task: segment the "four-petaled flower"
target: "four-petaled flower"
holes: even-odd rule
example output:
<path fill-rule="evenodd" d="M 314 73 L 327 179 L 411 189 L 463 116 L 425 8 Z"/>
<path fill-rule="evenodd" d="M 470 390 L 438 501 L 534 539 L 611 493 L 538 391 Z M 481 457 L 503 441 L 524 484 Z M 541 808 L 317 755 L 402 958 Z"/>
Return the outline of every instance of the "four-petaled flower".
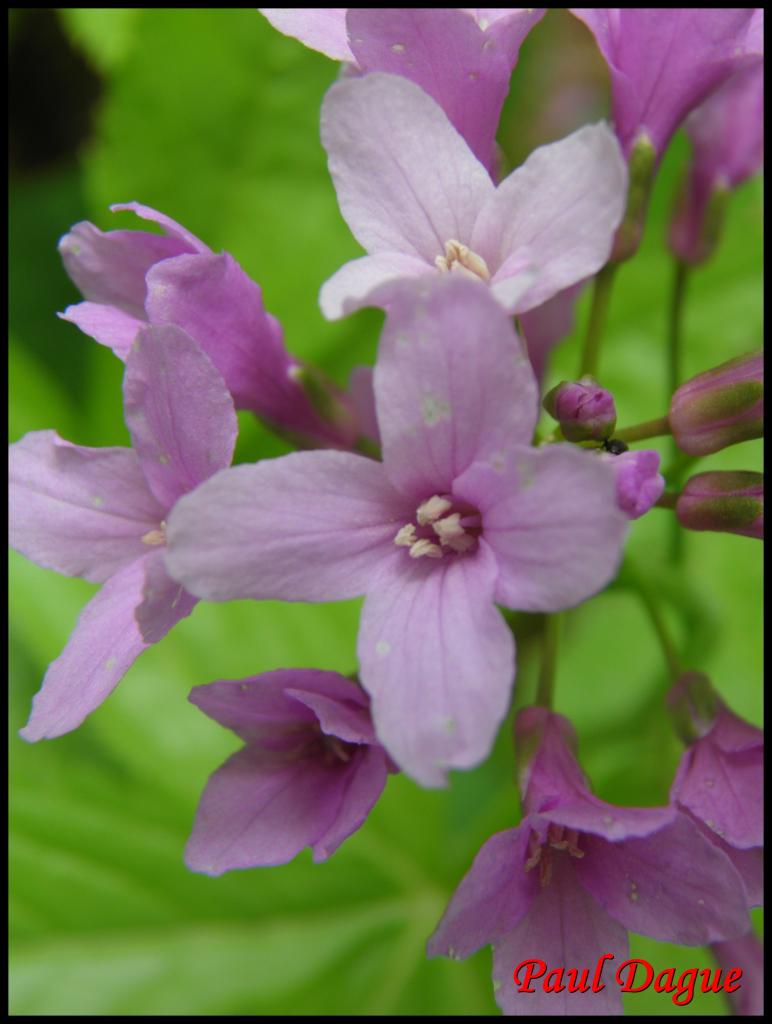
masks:
<path fill-rule="evenodd" d="M 527 764 L 520 777 L 524 819 L 518 827 L 495 835 L 484 844 L 460 885 L 428 945 L 429 956 L 467 957 L 484 945 L 493 944 L 493 975 L 498 1003 L 507 1014 L 620 1014 L 621 998 L 618 986 L 607 984 L 601 992 L 519 992 L 512 981 L 513 967 L 525 959 L 538 958 L 549 964 L 591 968 L 603 954 L 613 953 L 618 963 L 627 957 L 627 930 L 690 946 L 737 937 L 748 929 L 743 885 L 729 858 L 706 838 L 688 816 L 673 807 L 628 808 L 611 805 L 592 795 L 575 757 L 576 736 L 568 719 L 539 707 L 529 707 L 518 713 L 517 740 Z"/>
<path fill-rule="evenodd" d="M 85 608 L 63 653 L 50 665 L 22 736 L 31 741 L 60 735 L 77 727 L 112 691 L 140 653 L 191 612 L 197 600 L 169 577 L 163 560 L 168 516 L 181 496 L 230 463 L 238 428 L 232 399 L 219 372 L 194 341 L 176 326 L 161 326 L 142 329 L 127 356 L 124 384 L 124 412 L 134 448 L 86 448 L 65 442 L 53 431 L 32 432 L 10 447 L 10 545 L 41 566 L 104 585 Z"/>
<path fill-rule="evenodd" d="M 497 187 L 435 102 L 412 81 L 380 73 L 335 84 L 329 91 L 322 107 L 321 134 L 342 214 L 368 255 L 343 265 L 321 288 L 320 305 L 326 317 L 336 318 L 379 299 L 372 293 L 387 281 L 451 273 L 487 282 L 494 296 L 509 313 L 525 313 L 600 270 L 608 258 L 626 202 L 627 170 L 614 134 L 605 124 L 585 127 L 559 142 L 539 148 Z"/>
<path fill-rule="evenodd" d="M 361 684 L 372 698 L 376 735 L 402 769 L 427 786 L 442 784 L 448 767 L 469 767 L 485 757 L 507 706 L 514 675 L 514 638 L 493 602 L 517 609 L 547 612 L 575 605 L 603 587 L 617 570 L 627 519 L 616 507 L 613 470 L 595 454 L 569 445 L 530 446 L 537 415 L 536 385 L 531 368 L 507 316 L 479 284 L 453 275 L 395 290 L 377 361 L 374 386 L 384 462 L 342 452 L 307 452 L 226 470 L 178 504 L 169 520 L 167 562 L 171 574 L 194 594 L 214 600 L 238 598 L 332 601 L 366 594 L 358 645 Z"/>
<path fill-rule="evenodd" d="M 315 862 L 326 860 L 364 821 L 383 790 L 392 763 L 374 735 L 366 695 L 355 683 L 333 672 L 308 669 L 285 669 L 242 680 L 217 682 L 194 688 L 189 699 L 210 717 L 235 732 L 246 744 L 212 775 L 202 795 L 185 859 L 191 869 L 215 875 L 231 869 L 284 864 L 306 846 L 312 846 Z"/>

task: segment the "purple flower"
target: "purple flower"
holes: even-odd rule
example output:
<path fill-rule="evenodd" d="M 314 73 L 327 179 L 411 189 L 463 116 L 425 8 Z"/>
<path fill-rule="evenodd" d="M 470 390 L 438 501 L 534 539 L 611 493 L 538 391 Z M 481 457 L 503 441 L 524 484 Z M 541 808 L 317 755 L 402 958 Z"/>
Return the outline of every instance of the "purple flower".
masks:
<path fill-rule="evenodd" d="M 602 441 L 610 436 L 616 424 L 616 410 L 613 397 L 609 391 L 601 387 L 589 377 L 579 381 L 562 381 L 545 396 L 543 406 L 559 424 L 565 438 L 573 442 L 592 440 Z"/>
<path fill-rule="evenodd" d="M 705 826 L 709 836 L 733 861 L 745 884 L 749 906 L 759 906 L 763 900 L 763 776 L 764 740 L 762 731 L 734 714 L 713 690 L 708 678 L 701 673 L 687 671 L 675 684 L 669 696 L 669 704 L 678 717 L 681 734 L 688 743 L 670 791 L 670 801 L 685 810 Z"/>
<path fill-rule="evenodd" d="M 640 136 L 646 136 L 660 158 L 671 136 L 687 115 L 736 70 L 759 61 L 763 50 L 763 14 L 761 9 L 633 8 L 627 9 L 570 9 L 590 29 L 608 65 L 611 78 L 612 108 L 615 129 L 627 156 Z"/>
<path fill-rule="evenodd" d="M 681 525 L 689 530 L 702 531 L 725 532 L 764 540 L 764 493 L 763 474 L 751 471 L 719 471 L 697 474 L 689 479 L 676 500 L 676 514 Z"/>
<path fill-rule="evenodd" d="M 761 350 L 745 354 L 695 376 L 680 386 L 672 396 L 668 417 L 670 427 L 678 447 L 689 454 L 699 456 L 713 453 L 733 444 L 763 436 L 764 424 L 764 363 Z"/>
<path fill-rule="evenodd" d="M 508 317 L 478 284 L 452 276 L 395 291 L 375 371 L 375 392 L 384 463 L 343 452 L 305 452 L 225 471 L 176 507 L 169 523 L 168 563 L 171 574 L 194 593 L 217 601 L 239 598 L 327 601 L 366 595 L 359 637 L 360 680 L 372 699 L 377 736 L 401 768 L 426 785 L 442 785 L 447 768 L 475 765 L 486 755 L 506 710 L 514 674 L 513 636 L 493 602 L 525 610 L 554 610 L 574 605 L 602 588 L 617 570 L 626 524 L 615 505 L 613 472 L 592 453 L 564 445 L 529 447 L 538 412 L 535 379 Z"/>
<path fill-rule="evenodd" d="M 435 102 L 411 81 L 378 73 L 335 84 L 329 91 L 322 107 L 321 134 L 342 214 L 368 255 L 344 265 L 322 288 L 319 301 L 324 315 L 334 319 L 374 301 L 373 290 L 388 281 L 450 273 L 487 282 L 497 300 L 509 313 L 533 310 L 565 289 L 596 272 L 606 262 L 625 204 L 627 171 L 613 133 L 604 125 L 586 126 L 562 141 L 538 149 L 497 187 Z"/>
<path fill-rule="evenodd" d="M 63 316 L 125 361 L 138 330 L 149 324 L 174 324 L 187 332 L 201 347 L 221 373 L 238 409 L 248 409 L 306 445 L 351 447 L 356 437 L 356 421 L 344 398 L 329 382 L 319 383 L 317 373 L 311 383 L 314 394 L 327 401 L 322 416 L 303 385 L 310 370 L 286 352 L 280 323 L 264 309 L 261 291 L 228 253 L 216 254 L 170 218 L 138 203 L 116 204 L 111 210 L 129 210 L 164 227 L 166 235 L 124 230 L 103 232 L 88 222 L 77 223 L 60 241 L 59 248 L 68 273 L 87 300 L 66 310 Z"/>
<path fill-rule="evenodd" d="M 627 957 L 627 930 L 679 944 L 694 945 L 735 937 L 748 929 L 742 882 L 727 857 L 705 837 L 687 816 L 672 807 L 629 808 L 613 806 L 593 796 L 575 758 L 575 734 L 568 720 L 543 708 L 529 707 L 519 713 L 516 724 L 518 746 L 528 763 L 520 778 L 524 817 L 520 827 L 499 833 L 486 842 L 457 890 L 428 945 L 428 954 L 465 958 L 486 944 L 493 944 L 493 975 L 497 1001 L 506 1014 L 620 1014 L 621 997 L 617 986 L 607 983 L 601 993 L 545 993 L 521 994 L 513 984 L 512 971 L 523 959 L 540 958 L 550 965 L 592 969 L 601 955 L 613 952 L 618 961 Z"/>
<path fill-rule="evenodd" d="M 688 118 L 685 125 L 691 139 L 693 152 L 690 171 L 681 194 L 675 216 L 671 223 L 669 237 L 671 248 L 682 261 L 692 264 L 701 262 L 710 256 L 720 233 L 724 201 L 727 193 L 759 171 L 763 158 L 763 139 L 764 71 L 763 64 L 759 63 L 736 73 Z"/>
<path fill-rule="evenodd" d="M 164 561 L 166 519 L 179 498 L 230 462 L 238 428 L 232 400 L 214 364 L 180 328 L 167 326 L 142 329 L 128 354 L 124 382 L 125 417 L 134 448 L 85 448 L 64 441 L 53 431 L 32 432 L 10 447 L 10 544 L 42 567 L 104 584 L 83 611 L 64 652 L 50 665 L 22 736 L 30 741 L 57 736 L 75 728 L 109 695 L 137 657 L 149 645 L 161 639 L 173 625 L 191 612 L 197 600 L 168 576 Z"/>
<path fill-rule="evenodd" d="M 546 9 L 260 9 L 275 28 L 334 59 L 348 62 L 362 72 L 387 72 L 411 80 L 433 98 L 482 164 L 491 169 L 495 163 L 495 138 L 512 71 L 518 60 L 520 46 L 533 26 L 544 16 Z"/>
<path fill-rule="evenodd" d="M 650 510 L 663 493 L 665 485 L 664 477 L 659 473 L 660 456 L 656 450 L 626 451 L 617 455 L 602 455 L 603 460 L 610 462 L 616 474 L 617 501 L 619 506 L 630 519 L 637 519 Z"/>
<path fill-rule="evenodd" d="M 220 681 L 193 689 L 189 699 L 207 715 L 237 733 L 246 746 L 228 759 L 210 778 L 202 796 L 185 858 L 190 869 L 216 875 L 232 869 L 288 863 L 304 846 L 312 846 L 315 862 L 326 860 L 362 824 L 382 792 L 391 763 L 374 735 L 366 696 L 356 684 L 333 672 L 308 669 L 285 669 L 238 681 Z"/>

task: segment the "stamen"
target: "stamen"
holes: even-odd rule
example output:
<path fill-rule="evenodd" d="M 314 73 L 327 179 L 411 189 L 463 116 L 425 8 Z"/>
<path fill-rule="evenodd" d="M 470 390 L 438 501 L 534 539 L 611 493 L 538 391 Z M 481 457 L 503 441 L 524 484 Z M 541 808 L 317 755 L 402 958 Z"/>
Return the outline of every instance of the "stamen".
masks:
<path fill-rule="evenodd" d="M 394 545 L 401 546 L 411 547 L 416 541 L 416 528 L 414 524 L 410 523 L 405 525 L 399 530 L 394 539 Z"/>
<path fill-rule="evenodd" d="M 490 273 L 485 260 L 479 255 L 457 240 L 451 239 L 445 243 L 444 255 L 435 257 L 435 266 L 442 272 L 458 272 L 487 281 L 490 280 Z"/>
<path fill-rule="evenodd" d="M 440 546 L 426 539 L 420 539 L 411 546 L 409 553 L 412 558 L 418 558 L 424 556 L 436 559 L 442 558 L 443 554 Z"/>
<path fill-rule="evenodd" d="M 437 521 L 432 524 L 434 531 L 440 539 L 441 543 L 447 542 L 452 538 L 459 537 L 464 535 L 464 530 L 460 523 L 460 513 L 456 512 L 451 515 Z"/>
<path fill-rule="evenodd" d="M 158 546 L 166 544 L 166 535 L 165 530 L 166 526 L 166 522 L 162 521 L 159 528 L 153 529 L 144 534 L 141 538 L 142 542 L 151 546 Z"/>
<path fill-rule="evenodd" d="M 433 523 L 447 512 L 452 506 L 451 500 L 434 495 L 418 507 L 416 517 L 418 524 L 422 526 Z"/>

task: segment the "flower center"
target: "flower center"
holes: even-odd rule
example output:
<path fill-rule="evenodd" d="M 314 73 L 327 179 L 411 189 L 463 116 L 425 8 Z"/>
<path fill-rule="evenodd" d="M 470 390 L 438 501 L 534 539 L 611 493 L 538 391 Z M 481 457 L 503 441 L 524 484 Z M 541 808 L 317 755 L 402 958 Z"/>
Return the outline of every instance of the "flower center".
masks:
<path fill-rule="evenodd" d="M 143 543 L 150 546 L 157 546 L 166 544 L 166 522 L 165 520 L 160 523 L 158 528 L 150 530 L 141 537 Z"/>
<path fill-rule="evenodd" d="M 579 834 L 577 830 L 550 823 L 545 841 L 540 840 L 536 832 L 532 831 L 529 840 L 529 856 L 525 863 L 525 870 L 529 871 L 538 865 L 540 885 L 545 888 L 550 883 L 553 869 L 553 850 L 560 851 L 567 851 L 570 856 L 579 859 L 584 856 L 584 852 L 578 847 Z"/>
<path fill-rule="evenodd" d="M 466 553 L 476 549 L 481 529 L 481 517 L 476 510 L 459 506 L 452 497 L 435 495 L 420 504 L 416 511 L 415 521 L 403 525 L 394 537 L 395 545 L 408 548 L 410 557 L 415 558 L 425 557 L 440 559 L 452 553 L 459 554 Z"/>
<path fill-rule="evenodd" d="M 479 255 L 457 240 L 452 239 L 445 242 L 444 255 L 440 255 L 435 258 L 435 266 L 442 272 L 451 272 L 460 273 L 468 277 L 476 278 L 486 281 L 490 280 L 490 273 L 485 260 Z"/>

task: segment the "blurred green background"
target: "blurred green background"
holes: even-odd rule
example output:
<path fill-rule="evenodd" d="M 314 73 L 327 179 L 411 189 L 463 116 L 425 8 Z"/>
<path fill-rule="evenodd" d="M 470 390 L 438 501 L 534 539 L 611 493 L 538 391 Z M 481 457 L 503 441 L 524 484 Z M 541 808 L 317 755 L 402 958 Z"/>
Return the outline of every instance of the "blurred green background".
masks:
<path fill-rule="evenodd" d="M 59 653 L 93 587 L 38 568 L 11 553 L 10 654 L 12 1000 L 13 1015 L 495 1013 L 487 948 L 464 963 L 424 959 L 424 944 L 482 841 L 519 821 L 508 722 L 489 761 L 435 793 L 395 776 L 365 826 L 322 867 L 303 854 L 292 865 L 209 878 L 187 872 L 181 859 L 201 787 L 238 741 L 185 701 L 193 685 L 294 665 L 353 671 L 359 605 L 205 604 L 139 660 L 114 695 L 75 734 L 30 746 L 16 737 L 49 661 Z M 319 102 L 338 72 L 335 64 L 274 32 L 258 13 L 247 10 L 11 10 L 10 437 L 47 427 L 82 445 L 128 444 L 120 404 L 121 363 L 54 314 L 79 298 L 58 261 L 56 241 L 76 221 L 89 218 L 101 227 L 140 226 L 127 215 L 109 215 L 109 203 L 136 199 L 168 213 L 215 247 L 229 250 L 263 287 L 266 305 L 284 324 L 288 346 L 344 383 L 352 366 L 373 360 L 381 315 L 367 310 L 334 325 L 323 321 L 316 305 L 319 285 L 358 250 L 338 212 L 318 136 Z M 636 595 L 614 588 L 568 615 L 555 704 L 577 724 L 582 760 L 600 796 L 621 803 L 663 803 L 680 753 L 661 706 L 666 682 L 660 653 Z M 733 709 L 759 725 L 761 718 L 761 545 L 745 538 L 694 533 L 686 539 L 686 571 L 674 579 L 665 559 L 671 512 L 655 510 L 632 527 L 629 550 L 652 578 L 689 664 L 708 672 Z M 666 402 L 664 341 L 671 263 L 663 242 L 670 200 L 688 149 L 679 136 L 663 162 L 642 252 L 617 275 L 600 377 L 616 393 L 620 426 L 663 414 Z M 508 165 L 517 165 L 532 148 L 606 113 L 606 75 L 585 28 L 557 9 L 526 40 L 499 135 Z M 685 327 L 686 371 L 696 372 L 761 344 L 761 184 L 755 180 L 738 191 L 718 256 L 692 277 Z M 631 936 L 632 955 L 647 957 L 658 968 L 710 965 L 709 954 Z M 242 413 L 239 460 L 283 453 L 285 446 Z M 538 648 L 526 624 L 519 642 L 518 704 L 533 692 Z M 699 468 L 760 468 L 760 441 L 713 456 Z M 627 995 L 628 1014 L 673 1014 L 667 994 Z M 559 349 L 551 378 L 576 374 L 578 334 Z M 678 1014 L 726 1013 L 721 997 L 699 996 Z"/>

